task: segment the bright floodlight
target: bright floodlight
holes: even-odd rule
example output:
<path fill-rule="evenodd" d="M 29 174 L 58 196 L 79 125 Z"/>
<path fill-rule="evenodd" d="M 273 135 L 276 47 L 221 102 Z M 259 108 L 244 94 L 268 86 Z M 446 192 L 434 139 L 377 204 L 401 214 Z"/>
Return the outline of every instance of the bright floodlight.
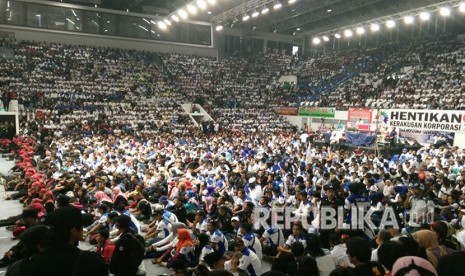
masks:
<path fill-rule="evenodd" d="M 365 29 L 361 27 L 358 27 L 356 30 L 357 34 L 360 35 L 364 34 L 365 33 Z"/>
<path fill-rule="evenodd" d="M 259 14 L 259 12 L 258 11 L 254 11 L 252 14 L 253 19 L 254 18 L 258 16 Z"/>
<path fill-rule="evenodd" d="M 353 33 L 351 30 L 345 30 L 344 32 L 344 36 L 347 37 L 352 37 Z"/>
<path fill-rule="evenodd" d="M 165 22 L 161 21 L 158 22 L 158 27 L 163 30 L 166 30 L 167 28 L 167 24 L 166 26 Z"/>
<path fill-rule="evenodd" d="M 183 9 L 180 9 L 178 12 L 179 16 L 183 19 L 186 19 L 188 16 L 187 12 Z"/>
<path fill-rule="evenodd" d="M 217 30 L 215 31 L 221 31 L 223 28 L 223 26 L 219 25 L 218 26 L 217 25 L 215 29 Z"/>
<path fill-rule="evenodd" d="M 263 14 L 265 14 L 269 12 L 269 8 L 268 7 L 264 7 L 262 11 L 260 12 Z"/>
<path fill-rule="evenodd" d="M 463 13 L 465 13 L 465 2 L 461 2 L 459 5 L 459 11 Z"/>
<path fill-rule="evenodd" d="M 376 32 L 380 30 L 380 26 L 379 25 L 374 23 L 373 25 L 372 23 L 370 27 L 371 31 Z"/>
<path fill-rule="evenodd" d="M 289 0 L 288 3 L 288 4 L 292 4 L 296 2 L 298 0 Z"/>
<path fill-rule="evenodd" d="M 405 16 L 404 18 L 404 22 L 407 24 L 411 24 L 415 21 L 414 20 L 413 16 Z"/>
<path fill-rule="evenodd" d="M 172 23 L 171 22 L 169 19 L 164 19 L 164 22 L 167 26 L 171 26 Z"/>
<path fill-rule="evenodd" d="M 386 26 L 389 28 L 391 28 L 395 27 L 396 24 L 394 20 L 389 20 L 386 22 Z"/>
<path fill-rule="evenodd" d="M 244 21 L 246 21 L 250 18 L 249 15 L 245 15 L 242 19 Z"/>
<path fill-rule="evenodd" d="M 324 36 L 322 37 L 323 41 L 328 42 L 329 40 L 328 36 Z"/>
<path fill-rule="evenodd" d="M 272 7 L 276 10 L 277 10 L 281 8 L 282 6 L 283 5 L 279 2 L 277 3 Z"/>
<path fill-rule="evenodd" d="M 205 10 L 207 6 L 206 2 L 203 0 L 197 0 L 196 3 L 196 4 L 200 9 Z"/>
<path fill-rule="evenodd" d="M 430 19 L 430 14 L 426 12 L 421 12 L 419 16 L 422 21 L 425 21 Z"/>
<path fill-rule="evenodd" d="M 188 4 L 187 7 L 188 12 L 192 14 L 196 14 L 197 12 L 197 8 L 193 5 L 192 4 Z"/>
<path fill-rule="evenodd" d="M 172 16 L 171 14 L 171 19 L 176 22 L 180 21 L 179 20 L 179 17 L 173 14 Z"/>
<path fill-rule="evenodd" d="M 341 37 L 341 35 L 336 33 L 335 35 L 334 35 L 336 39 L 340 39 Z"/>
<path fill-rule="evenodd" d="M 451 10 L 447 7 L 442 7 L 439 12 L 441 16 L 449 16 L 451 14 Z"/>
<path fill-rule="evenodd" d="M 320 38 L 316 37 L 314 38 L 313 39 L 313 44 L 317 45 L 320 44 L 321 41 Z"/>
<path fill-rule="evenodd" d="M 208 0 L 208 2 L 211 6 L 212 5 L 216 4 L 216 0 Z"/>

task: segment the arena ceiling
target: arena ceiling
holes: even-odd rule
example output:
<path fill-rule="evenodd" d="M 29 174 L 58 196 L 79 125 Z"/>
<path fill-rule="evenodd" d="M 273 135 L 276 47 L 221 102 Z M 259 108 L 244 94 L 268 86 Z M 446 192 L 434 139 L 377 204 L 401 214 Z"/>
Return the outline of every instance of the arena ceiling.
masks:
<path fill-rule="evenodd" d="M 309 35 L 389 15 L 446 1 L 430 0 L 298 0 L 289 5 L 289 0 L 216 0 L 216 5 L 208 5 L 206 9 L 198 12 L 195 16 L 190 15 L 189 19 L 212 22 L 216 25 L 221 25 L 225 27 L 230 27 L 292 35 Z M 136 12 L 162 16 L 166 16 L 176 11 L 194 0 L 55 0 L 61 2 L 92 5 L 98 4 L 99 7 L 118 10 L 128 10 Z M 245 14 L 251 15 L 256 11 L 261 14 L 244 22 L 243 18 Z M 273 7 L 279 1 L 283 4 L 281 9 L 275 11 Z M 266 5 L 271 10 L 263 16 L 261 12 Z"/>

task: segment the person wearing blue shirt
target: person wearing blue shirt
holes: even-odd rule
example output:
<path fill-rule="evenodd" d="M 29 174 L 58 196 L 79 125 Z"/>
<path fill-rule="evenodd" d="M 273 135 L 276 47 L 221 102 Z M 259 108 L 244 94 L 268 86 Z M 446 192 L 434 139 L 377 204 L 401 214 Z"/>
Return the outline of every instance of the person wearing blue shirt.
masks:
<path fill-rule="evenodd" d="M 255 235 L 252 229 L 252 225 L 248 223 L 243 223 L 241 226 L 241 234 L 243 235 L 242 239 L 244 243 L 244 245 L 253 251 L 260 259 L 263 257 L 262 252 L 262 247 L 260 242 L 256 236 Z"/>
<path fill-rule="evenodd" d="M 270 227 L 264 231 L 260 240 L 262 243 L 262 248 L 263 254 L 274 257 L 278 252 L 277 249 L 278 246 L 283 246 L 285 241 L 284 236 L 280 228 L 274 227 Z"/>
<path fill-rule="evenodd" d="M 277 250 L 278 252 L 277 257 L 285 253 L 290 254 L 291 252 L 290 247 L 296 242 L 301 242 L 304 247 L 305 250 L 307 246 L 307 240 L 302 230 L 303 228 L 301 224 L 297 223 L 295 223 L 292 228 L 292 233 L 288 238 L 284 246 L 278 246 Z"/>
<path fill-rule="evenodd" d="M 217 221 L 211 220 L 209 220 L 207 224 L 207 229 L 210 236 L 210 243 L 212 248 L 217 252 L 223 255 L 225 254 L 228 248 L 228 242 L 226 238 L 223 234 L 217 227 Z"/>
<path fill-rule="evenodd" d="M 244 272 L 248 274 L 246 275 L 253 276 L 262 275 L 262 264 L 260 258 L 251 250 L 245 246 L 243 240 L 236 240 L 234 246 L 235 252 L 239 253 L 240 259 L 233 259 L 229 261 L 225 262 L 224 267 L 228 270 L 233 273 Z"/>

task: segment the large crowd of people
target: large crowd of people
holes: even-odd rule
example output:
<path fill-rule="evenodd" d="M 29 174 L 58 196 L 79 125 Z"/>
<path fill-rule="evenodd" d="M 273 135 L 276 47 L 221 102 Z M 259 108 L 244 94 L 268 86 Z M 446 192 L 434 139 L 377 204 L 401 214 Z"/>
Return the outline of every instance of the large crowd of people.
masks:
<path fill-rule="evenodd" d="M 284 88 L 276 80 L 292 66 L 302 66 L 310 90 L 320 86 L 317 79 L 336 80 L 350 68 L 365 73 L 351 76 L 350 86 L 366 84 L 395 90 L 408 83 L 410 91 L 416 91 L 415 84 L 446 93 L 460 84 L 450 76 L 460 73 L 462 49 L 458 41 L 439 48 L 437 42 L 425 43 L 423 53 L 415 45 L 394 51 L 398 56 L 387 55 L 385 49 L 364 53 L 334 54 L 336 58 L 315 56 L 302 63 L 276 52 L 249 58 L 231 58 L 219 62 L 209 58 L 178 55 L 160 55 L 131 51 L 39 43 L 19 42 L 14 45 L 16 53 L 15 60 L 4 59 L 0 66 L 0 76 L 5 92 L 4 106 L 8 106 L 8 100 L 17 98 L 21 113 L 21 133 L 13 139 L 0 141 L 3 152 L 11 152 L 16 165 L 0 180 L 8 192 L 5 199 L 21 201 L 25 208 L 20 214 L 0 221 L 0 226 L 8 226 L 20 241 L 3 256 L 0 265 L 9 266 L 7 275 L 142 275 L 141 265 L 143 258 L 152 260 L 153 265 L 171 268 L 177 275 L 261 275 L 265 273 L 284 275 L 462 275 L 465 241 L 465 150 L 443 144 L 425 146 L 417 150 L 406 149 L 394 156 L 376 155 L 369 151 L 318 146 L 271 111 L 273 106 L 295 103 L 302 94 L 299 85 Z M 329 97 L 327 101 L 358 105 L 388 96 L 368 89 L 366 93 L 350 87 L 320 97 Z M 212 128 L 196 126 L 179 104 L 189 103 L 198 98 L 216 121 Z M 414 67 L 416 61 L 424 68 L 402 78 L 385 79 L 390 67 L 398 64 L 399 58 Z M 369 219 L 357 227 L 356 210 L 370 211 Z M 76 246 L 81 240 L 95 245 L 95 252 L 81 251 Z M 328 208 L 334 211 L 338 226 L 327 227 Z M 420 81 L 434 76 L 439 83 Z M 441 103 L 448 102 L 449 96 L 437 99 Z M 386 224 L 385 214 L 389 214 L 391 224 Z M 416 81 L 407 81 L 408 76 L 416 76 Z M 265 262 L 271 266 L 271 271 L 265 271 Z M 321 67 L 327 68 L 323 72 L 315 73 Z M 414 51 L 421 53 L 412 57 Z"/>
<path fill-rule="evenodd" d="M 352 63 L 359 68 L 345 70 L 345 64 L 341 60 L 348 60 L 353 55 L 352 51 L 336 55 L 342 55 L 342 57 L 332 59 L 337 61 L 328 74 L 336 81 L 343 76 L 351 76 L 333 86 L 319 86 L 321 91 L 315 91 L 314 97 L 304 97 L 304 104 L 310 106 L 335 106 L 342 110 L 351 107 L 364 106 L 374 108 L 434 109 L 445 109 L 450 110 L 463 109 L 463 92 L 461 74 L 463 63 L 464 47 L 463 43 L 453 38 L 445 38 L 438 40 L 414 40 L 408 43 L 385 46 L 379 49 L 367 51 L 358 55 L 360 58 L 366 55 L 369 63 L 360 61 Z M 318 76 L 314 81 L 320 84 Z"/>

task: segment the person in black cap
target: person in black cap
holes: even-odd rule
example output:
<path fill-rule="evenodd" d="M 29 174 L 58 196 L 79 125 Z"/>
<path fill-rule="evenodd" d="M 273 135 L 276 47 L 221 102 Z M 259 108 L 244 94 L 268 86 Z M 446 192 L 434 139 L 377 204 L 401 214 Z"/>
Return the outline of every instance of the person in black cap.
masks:
<path fill-rule="evenodd" d="M 49 227 L 38 224 L 40 225 L 35 225 L 29 228 L 20 235 L 20 243 L 22 244 L 20 253 L 23 257 L 23 259 L 17 261 L 12 264 L 8 268 L 6 275 L 13 276 L 19 276 L 24 275 L 24 270 L 28 263 L 30 258 L 44 249 L 48 247 L 49 243 Z"/>
<path fill-rule="evenodd" d="M 138 268 L 143 260 L 145 253 L 144 239 L 132 231 L 130 227 L 131 219 L 128 215 L 120 215 L 116 220 L 116 224 L 120 235 L 118 240 L 115 245 L 115 249 L 110 262 L 110 272 L 117 276 L 135 276 L 139 270 Z"/>
<path fill-rule="evenodd" d="M 24 244 L 21 241 L 5 253 L 3 258 L 0 261 L 0 267 L 5 267 L 13 263 L 18 260 L 24 259 L 24 255 L 22 252 L 24 248 Z M 24 224 L 26 230 L 31 227 L 38 224 L 38 211 L 34 209 L 30 208 L 25 208 L 21 215 L 22 224 Z"/>
<path fill-rule="evenodd" d="M 202 262 L 201 262 L 196 266 L 192 272 L 191 276 L 206 276 L 211 271 L 217 270 L 219 269 L 223 269 L 224 266 L 223 257 L 220 253 L 216 252 L 213 252 L 206 255 L 205 256 Z"/>
<path fill-rule="evenodd" d="M 70 206 L 70 200 L 71 200 L 69 196 L 62 194 L 58 196 L 56 200 L 57 204 L 57 208 L 65 207 Z"/>
<path fill-rule="evenodd" d="M 321 201 L 320 209 L 321 208 L 330 208 L 336 210 L 336 219 L 337 217 L 337 211 L 339 206 L 343 206 L 344 204 L 343 200 L 340 199 L 337 194 L 338 187 L 335 185 L 337 184 L 332 181 L 331 182 L 323 187 L 323 188 L 325 192 L 325 196 Z M 334 229 L 320 229 L 321 242 L 323 247 L 326 248 L 330 248 L 330 244 L 329 239 L 331 233 L 334 233 Z"/>
<path fill-rule="evenodd" d="M 108 271 L 102 259 L 97 253 L 84 251 L 80 250 L 77 246 L 82 237 L 83 231 L 83 226 L 90 223 L 89 217 L 82 214 L 78 208 L 67 206 L 69 207 L 62 207 L 49 214 L 45 224 L 50 225 L 50 246 L 40 253 L 32 257 L 29 261 L 22 275 L 27 276 L 51 276 L 86 275 L 99 276 L 108 275 Z"/>

